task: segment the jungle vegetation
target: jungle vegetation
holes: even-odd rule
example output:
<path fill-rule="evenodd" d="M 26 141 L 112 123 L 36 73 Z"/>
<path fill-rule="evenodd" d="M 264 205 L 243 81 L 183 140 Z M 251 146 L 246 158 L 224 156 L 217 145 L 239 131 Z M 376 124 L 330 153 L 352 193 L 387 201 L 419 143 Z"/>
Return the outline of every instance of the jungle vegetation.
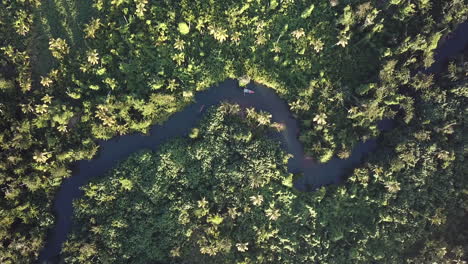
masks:
<path fill-rule="evenodd" d="M 45 243 L 46 233 L 53 225 L 52 200 L 63 179 L 71 176 L 71 165 L 74 161 L 93 158 L 99 150 L 97 141 L 132 132 L 147 132 L 151 124 L 164 122 L 170 115 L 189 104 L 196 93 L 226 79 L 246 76 L 273 89 L 289 103 L 291 110 L 301 122 L 300 138 L 308 155 L 323 163 L 335 156 L 346 158 L 358 142 L 381 134 L 375 124 L 380 119 L 393 118 L 397 128 L 382 135 L 379 150 L 351 173 L 345 185 L 325 187 L 314 193 L 302 194 L 291 189 L 290 178 L 284 167 L 285 154 L 263 136 L 267 129 L 218 108 L 211 111 L 193 138 L 176 139 L 156 153 L 137 153 L 103 178 L 85 187 L 87 195 L 76 203 L 76 218 L 79 223 L 63 252 L 70 263 L 132 261 L 182 262 L 191 258 L 205 262 L 254 263 L 284 262 L 359 263 L 464 263 L 468 249 L 466 221 L 468 190 L 466 186 L 466 121 L 468 91 L 466 53 L 450 63 L 444 72 L 437 74 L 422 73 L 434 62 L 434 49 L 447 38 L 457 25 L 467 20 L 468 6 L 465 0 L 393 0 L 389 1 L 331 0 L 161 1 L 133 0 L 0 0 L 0 227 L 0 263 L 33 263 Z M 233 219 L 227 212 L 235 206 L 243 214 Z M 119 209 L 132 210 L 139 218 L 130 219 Z M 216 147 L 225 154 L 196 151 Z M 150 236 L 164 234 L 166 240 L 155 240 Z M 130 230 L 134 236 L 130 242 L 124 234 Z M 209 170 L 210 163 L 221 166 L 217 170 Z M 258 206 L 249 198 L 264 199 Z M 137 228 L 151 228 L 152 232 L 143 232 Z M 148 216 L 155 217 L 155 222 L 145 221 Z M 249 167 L 249 161 L 259 165 L 255 168 Z M 95 222 L 83 221 L 92 216 Z"/>
<path fill-rule="evenodd" d="M 323 188 L 313 193 L 298 192 L 292 186 L 293 177 L 285 167 L 288 155 L 281 150 L 278 143 L 264 136 L 269 124 L 261 125 L 254 115 L 248 115 L 236 105 L 224 104 L 210 112 L 188 137 L 177 139 L 167 143 L 156 152 L 145 151 L 135 154 L 106 175 L 84 187 L 85 195 L 74 203 L 76 216 L 72 235 L 64 247 L 65 263 L 372 263 L 449 263 L 463 259 L 466 232 L 462 234 L 450 233 L 461 231 L 449 225 L 463 226 L 463 195 L 457 192 L 464 180 L 461 172 L 446 163 L 447 158 L 438 157 L 443 152 L 417 139 L 423 132 L 410 130 L 394 132 L 416 134 L 406 142 L 382 142 L 387 145 L 397 144 L 395 152 L 378 155 L 353 172 L 347 185 Z M 420 241 L 424 241 L 422 254 L 413 257 L 411 246 Z M 408 146 L 425 155 L 405 156 Z M 459 105 L 453 105 L 446 111 L 455 111 Z M 413 175 L 427 175 L 422 183 L 420 178 Z M 457 216 L 448 220 L 446 214 Z M 455 135 L 456 141 L 461 140 L 461 135 Z M 430 163 L 422 167 L 421 162 Z"/>

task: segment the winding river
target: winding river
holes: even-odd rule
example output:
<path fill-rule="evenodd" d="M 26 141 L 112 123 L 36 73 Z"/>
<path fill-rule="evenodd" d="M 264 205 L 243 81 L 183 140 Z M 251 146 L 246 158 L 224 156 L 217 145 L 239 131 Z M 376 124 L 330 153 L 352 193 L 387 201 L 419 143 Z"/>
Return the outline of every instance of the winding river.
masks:
<path fill-rule="evenodd" d="M 284 123 L 285 127 L 284 131 L 277 133 L 272 132 L 272 136 L 279 139 L 285 150 L 294 156 L 288 161 L 288 168 L 291 173 L 301 173 L 305 176 L 295 181 L 295 187 L 301 191 L 313 190 L 322 185 L 337 183 L 341 182 L 345 171 L 355 167 L 360 163 L 364 155 L 376 149 L 377 145 L 376 139 L 360 143 L 354 148 L 350 158 L 344 160 L 335 158 L 324 164 L 317 164 L 304 156 L 303 148 L 297 137 L 298 123 L 291 114 L 287 103 L 278 96 L 272 89 L 259 85 L 249 84 L 248 88 L 254 90 L 255 94 L 244 95 L 238 85 L 237 81 L 228 80 L 216 86 L 196 94 L 194 103 L 188 106 L 182 111 L 176 113 L 162 125 L 153 125 L 149 135 L 133 134 L 122 136 L 106 141 L 99 141 L 100 149 L 97 157 L 89 161 L 83 160 L 76 163 L 71 177 L 64 180 L 55 198 L 53 207 L 56 218 L 55 226 L 48 234 L 47 244 L 40 254 L 39 259 L 41 263 L 52 261 L 60 254 L 61 246 L 66 240 L 71 228 L 73 212 L 72 201 L 83 195 L 80 187 L 88 183 L 92 178 L 102 175 L 116 164 L 138 150 L 145 149 L 155 150 L 170 138 L 187 135 L 203 115 L 199 110 L 204 104 L 204 110 L 223 101 L 239 104 L 242 107 L 252 107 L 272 113 L 272 122 Z M 448 59 L 466 48 L 468 41 L 468 22 L 463 22 L 454 32 L 449 35 L 437 49 L 435 57 L 436 62 L 429 68 L 423 71 L 429 73 L 436 73 L 441 71 L 447 63 Z M 380 130 L 387 130 L 392 128 L 394 124 L 391 120 L 385 120 L 378 123 Z"/>

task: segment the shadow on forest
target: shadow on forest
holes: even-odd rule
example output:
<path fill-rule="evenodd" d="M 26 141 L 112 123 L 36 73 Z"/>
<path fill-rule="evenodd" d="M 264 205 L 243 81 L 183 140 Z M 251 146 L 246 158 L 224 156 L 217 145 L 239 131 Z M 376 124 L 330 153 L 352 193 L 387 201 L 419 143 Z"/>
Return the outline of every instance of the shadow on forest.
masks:
<path fill-rule="evenodd" d="M 82 0 L 78 1 L 62 0 L 43 0 L 38 8 L 34 12 L 35 18 L 33 30 L 34 40 L 31 47 L 32 67 L 33 75 L 36 81 L 41 76 L 45 75 L 54 67 L 58 65 L 57 61 L 53 58 L 49 49 L 49 40 L 53 38 L 61 38 L 65 40 L 70 47 L 74 47 L 69 52 L 76 53 L 86 47 L 83 30 L 83 25 L 96 13 L 92 7 L 92 0 Z"/>

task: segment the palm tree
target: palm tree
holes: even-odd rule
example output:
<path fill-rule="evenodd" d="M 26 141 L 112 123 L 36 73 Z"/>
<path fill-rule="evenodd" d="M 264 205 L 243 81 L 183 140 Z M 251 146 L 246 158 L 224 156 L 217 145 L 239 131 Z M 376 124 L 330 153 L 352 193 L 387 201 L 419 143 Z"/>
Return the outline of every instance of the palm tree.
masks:
<path fill-rule="evenodd" d="M 391 193 L 395 193 L 399 191 L 400 189 L 400 183 L 399 183 L 396 181 L 388 181 L 390 182 L 386 182 L 385 185 L 386 189 Z"/>
<path fill-rule="evenodd" d="M 42 86 L 46 87 L 50 87 L 50 85 L 51 85 L 53 81 L 48 77 L 41 77 L 41 81 L 40 82 Z"/>
<path fill-rule="evenodd" d="M 179 85 L 175 79 L 171 79 L 173 80 L 170 80 L 168 85 L 167 88 L 169 90 L 172 92 L 177 89 Z"/>
<path fill-rule="evenodd" d="M 69 53 L 69 47 L 64 39 L 59 38 L 55 39 L 51 38 L 49 42 L 49 49 L 51 52 L 53 57 L 54 57 L 60 60 L 61 59 L 63 59 L 65 55 Z"/>
<path fill-rule="evenodd" d="M 51 152 L 37 152 L 33 155 L 33 159 L 38 162 L 40 163 L 44 163 L 52 156 Z"/>
<path fill-rule="evenodd" d="M 236 246 L 238 250 L 238 251 L 243 252 L 247 251 L 248 249 L 248 242 L 246 243 L 237 243 Z"/>
<path fill-rule="evenodd" d="M 237 208 L 235 207 L 229 207 L 228 210 L 228 215 L 233 219 L 238 218 L 236 217 L 242 214 L 238 212 L 237 213 Z"/>
<path fill-rule="evenodd" d="M 87 58 L 88 62 L 92 64 L 93 65 L 95 65 L 99 63 L 99 56 L 96 49 L 92 50 L 89 50 L 87 53 Z"/>
<path fill-rule="evenodd" d="M 228 38 L 227 30 L 219 27 L 213 26 L 209 26 L 208 28 L 210 32 L 211 35 L 218 41 L 222 43 L 223 42 Z"/>
<path fill-rule="evenodd" d="M 44 95 L 42 99 L 41 99 L 44 103 L 49 104 L 52 102 L 53 96 L 51 96 L 47 94 L 45 96 Z"/>
<path fill-rule="evenodd" d="M 99 18 L 95 19 L 92 19 L 90 23 L 85 25 L 85 27 L 84 31 L 86 35 L 85 34 L 85 38 L 95 38 L 95 34 L 98 29 L 99 29 L 102 24 Z"/>
<path fill-rule="evenodd" d="M 174 48 L 180 51 L 184 50 L 185 41 L 181 39 L 177 38 L 174 45 Z"/>
<path fill-rule="evenodd" d="M 339 38 L 339 41 L 335 44 L 338 45 L 339 45 L 343 47 L 346 47 L 348 43 L 348 41 L 350 38 L 351 37 L 341 34 Z"/>
<path fill-rule="evenodd" d="M 182 51 L 181 53 L 175 54 L 174 54 L 172 58 L 179 66 L 183 64 L 185 60 L 185 55 Z"/>
<path fill-rule="evenodd" d="M 318 54 L 322 49 L 323 51 L 324 43 L 319 39 L 315 39 L 315 38 L 310 42 L 311 44 L 314 48 L 314 49 Z"/>
<path fill-rule="evenodd" d="M 240 37 L 243 35 L 241 33 L 236 31 L 237 32 L 234 32 L 231 36 L 231 40 L 237 45 L 239 45 L 240 41 Z"/>
<path fill-rule="evenodd" d="M 266 216 L 270 219 L 268 220 L 276 221 L 281 215 L 280 211 L 278 210 L 280 209 L 276 209 L 272 206 L 270 206 L 270 208 L 266 210 L 265 209 Z"/>
<path fill-rule="evenodd" d="M 206 208 L 208 204 L 208 202 L 204 196 L 202 199 L 202 200 L 197 201 L 198 207 L 202 208 Z"/>
<path fill-rule="evenodd" d="M 262 204 L 263 200 L 263 196 L 261 195 L 253 195 L 255 196 L 251 196 L 250 199 L 253 205 L 256 206 L 260 206 Z"/>
<path fill-rule="evenodd" d="M 23 10 L 18 10 L 16 13 L 16 19 L 13 24 L 13 26 L 16 30 L 17 33 L 23 36 L 25 36 L 30 30 L 30 24 L 31 26 L 33 22 L 33 18 L 31 13 L 30 15 L 27 11 Z"/>
<path fill-rule="evenodd" d="M 277 123 L 275 122 L 271 124 L 271 127 L 275 128 L 278 132 L 284 131 L 285 129 L 286 128 L 284 123 Z"/>
<path fill-rule="evenodd" d="M 146 5 L 148 2 L 148 0 L 138 0 L 137 3 L 136 8 L 137 6 L 135 13 L 139 18 L 144 18 L 144 13 L 146 10 Z"/>
<path fill-rule="evenodd" d="M 321 114 L 317 114 L 313 119 L 313 121 L 320 125 L 325 125 L 327 123 L 326 120 L 327 117 L 326 114 L 322 113 Z"/>
<path fill-rule="evenodd" d="M 264 112 L 263 111 L 257 114 L 257 120 L 259 124 L 259 126 L 262 125 L 269 125 L 271 121 L 272 115 L 270 113 Z"/>
<path fill-rule="evenodd" d="M 303 28 L 302 28 L 295 30 L 290 34 L 297 39 L 299 39 L 304 36 L 305 36 L 305 32 Z"/>
<path fill-rule="evenodd" d="M 42 114 L 47 113 L 48 109 L 48 105 L 46 104 L 40 104 L 42 105 L 37 105 L 35 108 L 35 112 L 39 114 Z"/>

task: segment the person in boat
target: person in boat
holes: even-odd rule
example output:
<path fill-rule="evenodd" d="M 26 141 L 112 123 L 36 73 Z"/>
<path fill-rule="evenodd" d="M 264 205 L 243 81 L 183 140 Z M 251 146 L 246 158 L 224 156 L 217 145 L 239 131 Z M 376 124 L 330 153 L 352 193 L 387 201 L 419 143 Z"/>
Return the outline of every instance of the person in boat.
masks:
<path fill-rule="evenodd" d="M 249 89 L 245 88 L 243 90 L 245 96 L 246 92 L 248 94 L 254 94 L 255 92 Z"/>

